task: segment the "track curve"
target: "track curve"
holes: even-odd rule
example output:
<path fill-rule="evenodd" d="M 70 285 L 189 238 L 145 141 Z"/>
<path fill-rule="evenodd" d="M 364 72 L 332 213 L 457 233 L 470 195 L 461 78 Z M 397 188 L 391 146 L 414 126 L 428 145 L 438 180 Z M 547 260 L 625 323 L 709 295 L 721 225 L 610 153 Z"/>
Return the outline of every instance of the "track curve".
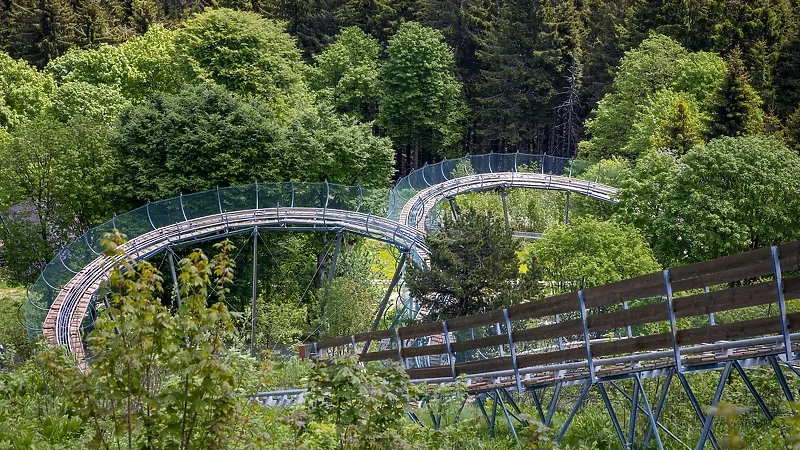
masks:
<path fill-rule="evenodd" d="M 413 227 L 424 233 L 427 227 L 430 213 L 437 204 L 452 196 L 472 192 L 478 192 L 503 188 L 523 188 L 545 190 L 556 190 L 580 194 L 600 201 L 615 203 L 616 188 L 587 180 L 550 174 L 519 172 L 503 172 L 497 173 L 468 175 L 439 183 L 422 190 L 417 193 L 405 203 L 399 214 L 399 220 L 402 224 Z"/>
<path fill-rule="evenodd" d="M 387 219 L 359 212 L 313 208 L 279 208 L 273 208 L 225 213 L 179 222 L 173 225 L 158 228 L 129 240 L 123 247 L 123 251 L 136 259 L 146 259 L 170 246 L 193 241 L 210 236 L 221 238 L 240 230 L 256 227 L 296 227 L 313 229 L 323 226 L 327 228 L 340 229 L 391 243 L 414 254 L 418 260 L 427 260 L 427 250 L 424 245 L 424 236 L 415 230 Z M 75 275 L 61 290 L 49 309 L 41 330 L 50 344 L 64 345 L 83 362 L 85 356 L 81 336 L 81 324 L 96 292 L 108 272 L 121 262 L 121 256 L 99 256 Z"/>

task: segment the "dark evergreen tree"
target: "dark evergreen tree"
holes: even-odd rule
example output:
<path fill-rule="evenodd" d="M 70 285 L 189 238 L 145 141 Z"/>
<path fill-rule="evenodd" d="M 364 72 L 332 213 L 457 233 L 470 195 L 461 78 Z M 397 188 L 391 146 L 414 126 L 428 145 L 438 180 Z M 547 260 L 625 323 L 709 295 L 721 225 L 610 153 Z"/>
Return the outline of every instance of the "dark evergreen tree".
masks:
<path fill-rule="evenodd" d="M 427 320 L 439 320 L 499 308 L 537 297 L 540 291 L 537 271 L 533 267 L 524 275 L 520 275 L 520 264 L 517 254 L 519 243 L 506 228 L 503 218 L 488 213 L 470 209 L 461 212 L 456 219 L 446 215 L 439 233 L 426 235 L 426 243 L 431 252 L 430 269 L 423 269 L 410 265 L 405 278 L 411 291 L 428 313 Z"/>
<path fill-rule="evenodd" d="M 712 132 L 714 137 L 721 136 L 740 136 L 757 133 L 762 130 L 763 120 L 763 113 L 760 107 L 761 101 L 754 89 L 749 84 L 750 78 L 741 56 L 741 52 L 738 47 L 732 51 L 727 60 L 727 73 L 725 79 L 718 92 L 715 101 L 715 114 L 713 120 Z"/>
<path fill-rule="evenodd" d="M 310 59 L 312 55 L 320 53 L 333 39 L 338 32 L 340 27 L 339 20 L 336 16 L 336 10 L 342 5 L 342 0 L 266 0 L 258 7 L 267 17 L 287 23 L 287 31 L 298 39 L 303 47 L 306 58 Z"/>
<path fill-rule="evenodd" d="M 567 85 L 565 76 L 573 55 L 579 46 L 582 29 L 580 18 L 573 1 L 560 2 L 555 8 L 545 0 L 506 0 L 500 7 L 497 19 L 493 21 L 482 44 L 479 56 L 486 68 L 482 73 L 483 79 L 480 87 L 478 116 L 482 137 L 489 143 L 488 148 L 495 151 L 521 151 L 528 152 L 547 149 L 553 118 L 553 109 L 558 100 L 556 95 Z"/>
<path fill-rule="evenodd" d="M 7 24 L 9 38 L 4 42 L 3 49 L 15 58 L 21 58 L 40 68 L 44 67 L 50 60 L 62 54 L 72 45 L 76 42 L 77 30 L 76 17 L 71 4 L 68 0 L 15 0 L 11 5 Z"/>

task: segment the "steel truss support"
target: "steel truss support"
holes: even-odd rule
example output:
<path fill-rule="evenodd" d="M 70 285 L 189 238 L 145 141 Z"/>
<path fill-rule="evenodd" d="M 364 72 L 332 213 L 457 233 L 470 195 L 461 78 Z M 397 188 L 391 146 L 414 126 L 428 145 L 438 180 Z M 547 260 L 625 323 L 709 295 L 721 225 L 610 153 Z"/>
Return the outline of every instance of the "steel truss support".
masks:
<path fill-rule="evenodd" d="M 475 402 L 478 406 L 487 422 L 488 429 L 491 437 L 494 437 L 497 422 L 497 412 L 498 406 L 502 410 L 503 415 L 516 442 L 519 443 L 518 435 L 512 419 L 513 419 L 524 426 L 528 426 L 528 423 L 520 417 L 521 411 L 511 395 L 504 389 L 496 389 L 494 390 L 478 394 Z M 487 411 L 484 402 L 488 399 L 492 399 L 492 408 L 491 415 Z M 509 411 L 510 407 L 514 411 Z"/>
<path fill-rule="evenodd" d="M 634 391 L 637 391 L 641 393 L 645 406 L 642 406 L 638 401 L 635 405 L 635 410 L 642 413 L 647 417 L 651 427 L 654 426 L 663 431 L 668 436 L 686 448 L 691 450 L 691 447 L 685 444 L 682 440 L 669 430 L 662 424 L 656 420 L 652 411 L 649 407 L 649 400 L 647 400 L 645 392 L 641 384 L 641 380 L 639 377 L 638 390 L 636 380 L 634 380 Z M 629 401 L 633 407 L 634 403 L 632 397 L 619 387 L 615 381 L 604 381 L 609 383 Z M 627 447 L 628 443 L 624 442 L 623 447 Z M 660 442 L 660 437 L 656 441 Z"/>
<path fill-rule="evenodd" d="M 400 279 L 402 275 L 408 254 L 407 252 L 402 252 L 392 279 L 386 292 L 378 308 L 371 330 L 373 332 L 377 330 L 392 293 Z M 372 340 L 367 340 L 364 345 L 362 353 L 367 353 Z"/>
<path fill-rule="evenodd" d="M 710 407 L 715 408 L 720 400 L 732 368 L 732 362 L 727 362 L 724 367 L 714 396 Z M 708 414 L 705 419 L 702 431 L 695 450 L 701 450 L 705 447 L 706 440 L 710 432 L 714 417 L 714 414 Z"/>
<path fill-rule="evenodd" d="M 253 238 L 253 263 L 252 286 L 251 323 L 251 354 L 254 358 L 257 352 L 256 337 L 256 326 L 257 322 L 256 311 L 256 304 L 258 293 L 258 281 L 257 262 L 258 252 L 257 254 L 258 246 L 258 227 L 254 227 L 252 236 Z"/>
<path fill-rule="evenodd" d="M 179 290 L 179 286 L 177 274 L 175 266 L 175 262 L 176 256 L 172 248 L 168 246 L 167 251 L 167 256 L 169 264 L 172 279 L 174 286 L 176 298 L 176 305 L 179 309 L 181 305 L 181 299 Z"/>
<path fill-rule="evenodd" d="M 454 197 L 448 197 L 448 200 L 452 216 L 454 220 L 458 220 L 458 212 L 456 203 Z"/>
<path fill-rule="evenodd" d="M 500 188 L 500 194 L 502 202 L 503 210 L 504 214 L 505 226 L 506 231 L 510 231 L 510 226 L 509 215 L 507 205 L 507 194 L 505 188 Z"/>

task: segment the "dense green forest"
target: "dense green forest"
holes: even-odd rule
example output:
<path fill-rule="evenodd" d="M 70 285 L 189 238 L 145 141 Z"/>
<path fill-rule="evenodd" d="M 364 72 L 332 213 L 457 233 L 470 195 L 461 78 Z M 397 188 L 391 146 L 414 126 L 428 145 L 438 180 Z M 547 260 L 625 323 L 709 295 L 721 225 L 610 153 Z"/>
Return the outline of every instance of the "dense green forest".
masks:
<path fill-rule="evenodd" d="M 585 169 L 575 176 L 619 188 L 615 205 L 553 191 L 515 190 L 459 195 L 454 218 L 443 203 L 438 234 L 428 234 L 432 270 L 408 266 L 404 282 L 435 320 L 493 309 L 800 238 L 800 4 L 793 0 L 274 0 L 195 2 L 151 0 L 1 0 L 0 13 L 0 448 L 118 448 L 501 449 L 517 445 L 505 428 L 492 439 L 474 406 L 454 421 L 465 386 L 462 381 L 428 392 L 410 383 L 400 367 L 360 366 L 353 358 L 316 366 L 287 355 L 302 341 L 367 331 L 401 256 L 394 247 L 346 234 L 336 267 L 330 257 L 338 241 L 335 233 L 262 233 L 257 251 L 258 273 L 252 274 L 248 236 L 176 250 L 179 285 L 166 276 L 165 254 L 114 272 L 108 286 L 113 299 L 86 340 L 93 358 L 90 372 L 82 373 L 68 356 L 29 338 L 17 318 L 26 290 L 58 251 L 88 229 L 148 202 L 225 186 L 292 180 L 357 185 L 387 193 L 393 182 L 425 164 L 470 153 L 537 153 L 579 159 Z M 754 368 L 751 376 L 779 418 L 769 424 L 757 411 L 725 406 L 715 430 L 731 448 L 788 448 L 800 439 L 800 427 L 768 369 Z M 561 448 L 590 449 L 620 448 L 600 400 L 592 396 L 562 441 Z M 246 398 L 262 390 L 309 387 L 309 400 L 294 409 L 263 408 Z M 442 428 L 410 426 L 403 406 L 426 396 L 446 413 Z M 679 389 L 669 389 L 669 426 L 697 439 L 696 417 Z M 553 431 L 531 423 L 520 435 L 519 448 L 552 448 Z M 717 381 L 711 373 L 690 376 L 701 401 L 709 402 Z M 732 379 L 726 403 L 751 404 L 741 379 Z M 251 278 L 257 275 L 256 340 L 249 338 Z M 543 233 L 541 240 L 521 243 L 509 230 Z M 105 243 L 112 254 L 125 237 L 110 234 Z M 555 423 L 562 423 L 568 411 L 558 407 Z M 657 392 L 658 381 L 646 380 L 645 389 Z M 522 409 L 533 416 L 530 398 Z M 511 212 L 506 227 L 502 204 Z M 578 398 L 572 387 L 563 395 Z"/>

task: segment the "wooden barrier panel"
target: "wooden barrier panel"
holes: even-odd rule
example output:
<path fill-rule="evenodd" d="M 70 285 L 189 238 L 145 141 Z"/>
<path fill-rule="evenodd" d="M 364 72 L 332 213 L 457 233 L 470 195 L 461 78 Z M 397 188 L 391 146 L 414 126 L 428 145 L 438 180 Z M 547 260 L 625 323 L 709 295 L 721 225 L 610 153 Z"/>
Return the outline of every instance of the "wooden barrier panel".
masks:
<path fill-rule="evenodd" d="M 510 355 L 454 363 L 455 374 L 478 374 L 527 368 L 585 360 L 588 354 L 583 337 L 585 331 L 593 339 L 589 345 L 593 359 L 673 349 L 673 334 L 669 332 L 641 336 L 598 340 L 603 332 L 632 326 L 670 321 L 670 315 L 666 295 L 668 282 L 673 294 L 715 286 L 728 286 L 724 289 L 673 296 L 672 305 L 674 318 L 686 318 L 778 303 L 777 287 L 774 278 L 774 262 L 771 249 L 767 248 L 670 269 L 667 278 L 662 271 L 584 290 L 583 295 L 586 312 L 584 332 L 584 318 L 574 318 L 582 309 L 577 291 L 509 307 L 508 316 L 514 326 L 511 337 L 513 344 L 581 335 L 580 346 L 536 353 L 516 352 L 516 368 Z M 403 342 L 418 338 L 429 338 L 429 346 L 402 346 L 402 359 L 453 354 L 456 358 L 465 352 L 483 349 L 511 348 L 507 332 L 457 341 L 453 335 L 449 348 L 444 342 L 444 328 L 441 322 L 430 322 L 397 329 L 397 334 Z M 777 306 L 770 316 L 729 323 L 685 329 L 678 328 L 674 343 L 680 347 L 780 335 L 784 332 Z M 449 333 L 499 324 L 505 329 L 506 315 L 502 309 L 479 314 L 451 319 L 445 322 Z M 395 330 L 384 330 L 331 339 L 317 343 L 319 349 L 351 346 L 353 342 L 382 339 L 394 340 Z M 800 241 L 777 246 L 781 272 L 800 271 Z M 452 377 L 453 373 L 449 362 L 438 366 L 408 369 L 413 379 Z M 800 299 L 800 276 L 783 275 L 783 297 L 787 300 Z M 398 349 L 392 348 L 361 354 L 361 361 L 398 360 Z M 787 314 L 787 331 L 800 331 L 800 312 Z M 545 323 L 530 327 L 527 320 L 544 319 Z M 561 322 L 555 322 L 555 315 L 572 315 Z M 629 309 L 622 309 L 623 302 L 636 302 Z"/>

